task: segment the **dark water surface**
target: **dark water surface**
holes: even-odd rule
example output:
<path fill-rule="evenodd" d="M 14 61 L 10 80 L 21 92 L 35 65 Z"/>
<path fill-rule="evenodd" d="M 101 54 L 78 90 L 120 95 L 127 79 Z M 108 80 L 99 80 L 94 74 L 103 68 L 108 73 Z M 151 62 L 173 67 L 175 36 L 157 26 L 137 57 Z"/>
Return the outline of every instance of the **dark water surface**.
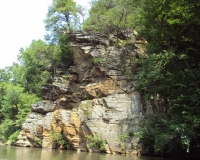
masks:
<path fill-rule="evenodd" d="M 138 157 L 134 155 L 119 155 L 109 154 L 89 153 L 83 152 L 77 153 L 76 151 L 62 150 L 41 149 L 35 148 L 16 147 L 12 146 L 5 146 L 1 145 L 0 148 L 0 160 L 164 160 L 163 158 L 159 158 L 145 157 L 142 156 Z M 164 159 L 167 160 L 173 160 L 171 159 Z"/>

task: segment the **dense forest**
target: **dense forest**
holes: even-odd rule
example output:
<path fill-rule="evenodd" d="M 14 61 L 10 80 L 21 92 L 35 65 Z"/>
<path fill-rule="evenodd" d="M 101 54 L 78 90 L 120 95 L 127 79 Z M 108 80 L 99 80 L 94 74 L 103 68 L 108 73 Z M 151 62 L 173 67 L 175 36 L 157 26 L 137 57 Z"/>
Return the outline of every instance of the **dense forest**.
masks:
<path fill-rule="evenodd" d="M 72 0 L 53 0 L 52 5 L 49 7 L 46 19 L 44 21 L 46 30 L 45 41 L 41 40 L 33 40 L 27 49 L 20 48 L 18 56 L 18 63 L 14 63 L 12 66 L 6 67 L 0 70 L 0 137 L 1 141 L 14 140 L 18 134 L 21 125 L 30 111 L 30 104 L 34 103 L 41 99 L 40 88 L 50 78 L 64 75 L 73 58 L 70 49 L 70 43 L 65 33 L 76 31 L 97 32 L 107 35 L 111 34 L 120 35 L 120 29 L 133 29 L 137 31 L 137 37 L 147 41 L 145 56 L 139 56 L 137 60 L 134 60 L 138 67 L 136 75 L 131 75 L 132 78 L 138 80 L 136 87 L 145 101 L 153 99 L 159 99 L 163 101 L 165 110 L 163 114 L 146 115 L 140 126 L 140 130 L 137 134 L 142 144 L 148 147 L 149 152 L 155 155 L 176 156 L 186 156 L 190 154 L 197 154 L 200 150 L 200 65 L 200 1 L 196 0 L 180 0 L 176 1 L 170 0 L 94 0 L 90 2 L 91 7 L 88 15 L 83 7 L 77 4 Z M 134 43 L 127 39 L 122 39 L 127 43 Z M 117 44 L 120 48 L 121 43 Z"/>

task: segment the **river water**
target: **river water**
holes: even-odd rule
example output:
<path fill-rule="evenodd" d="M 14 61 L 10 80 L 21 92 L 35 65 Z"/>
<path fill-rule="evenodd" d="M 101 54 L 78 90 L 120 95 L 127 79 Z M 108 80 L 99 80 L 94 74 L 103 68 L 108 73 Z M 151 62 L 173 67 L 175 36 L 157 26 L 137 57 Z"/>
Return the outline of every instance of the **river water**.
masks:
<path fill-rule="evenodd" d="M 47 149 L 31 148 L 19 147 L 9 146 L 5 146 L 1 145 L 0 148 L 0 160 L 165 160 L 162 158 L 144 157 L 142 156 L 138 157 L 134 155 L 119 155 L 109 154 L 91 153 L 81 152 L 77 153 L 76 151 L 64 150 L 55 150 Z M 171 159 L 164 159 L 167 160 L 173 160 Z"/>

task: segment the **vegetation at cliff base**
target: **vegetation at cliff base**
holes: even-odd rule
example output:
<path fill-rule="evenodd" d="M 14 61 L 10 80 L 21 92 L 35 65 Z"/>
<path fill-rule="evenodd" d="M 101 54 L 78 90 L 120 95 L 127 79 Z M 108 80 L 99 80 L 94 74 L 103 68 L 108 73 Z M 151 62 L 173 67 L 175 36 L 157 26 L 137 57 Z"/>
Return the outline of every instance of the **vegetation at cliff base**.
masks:
<path fill-rule="evenodd" d="M 89 135 L 87 136 L 87 140 L 89 143 L 90 147 L 98 147 L 101 152 L 105 152 L 105 150 L 106 140 L 103 140 L 102 137 L 101 137 L 97 135 L 91 136 L 93 135 Z"/>
<path fill-rule="evenodd" d="M 52 130 L 50 133 L 53 144 L 54 142 L 56 149 L 59 145 L 60 148 L 65 149 L 73 149 L 72 145 L 71 145 L 63 134 L 55 130 Z"/>

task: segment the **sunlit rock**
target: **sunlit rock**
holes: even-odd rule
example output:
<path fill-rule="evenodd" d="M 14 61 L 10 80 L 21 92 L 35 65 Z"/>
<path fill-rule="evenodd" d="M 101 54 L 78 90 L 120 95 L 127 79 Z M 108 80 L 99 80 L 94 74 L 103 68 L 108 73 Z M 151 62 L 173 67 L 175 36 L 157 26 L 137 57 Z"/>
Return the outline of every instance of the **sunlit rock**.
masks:
<path fill-rule="evenodd" d="M 143 110 L 140 94 L 134 88 L 135 81 L 131 78 L 137 69 L 131 60 L 138 56 L 138 48 L 134 45 L 121 48 L 113 45 L 115 37 L 107 37 L 99 34 L 93 35 L 79 33 L 68 35 L 72 43 L 73 59 L 73 64 L 65 72 L 66 74 L 55 77 L 50 80 L 41 88 L 43 100 L 35 104 L 31 105 L 32 111 L 24 123 L 16 144 L 19 146 L 36 147 L 51 148 L 65 148 L 60 144 L 61 140 L 60 136 L 64 137 L 67 144 L 66 148 L 76 149 L 78 151 L 99 152 L 103 150 L 107 153 L 133 153 L 137 154 L 139 149 L 137 137 L 132 135 L 121 141 L 120 137 L 128 133 L 134 133 L 138 131 L 138 124 L 142 118 Z M 91 141 L 88 140 L 88 136 L 99 138 L 103 142 L 101 146 L 92 146 Z M 128 32 L 131 39 L 133 40 L 135 34 Z M 121 35 L 122 39 L 125 36 Z"/>

